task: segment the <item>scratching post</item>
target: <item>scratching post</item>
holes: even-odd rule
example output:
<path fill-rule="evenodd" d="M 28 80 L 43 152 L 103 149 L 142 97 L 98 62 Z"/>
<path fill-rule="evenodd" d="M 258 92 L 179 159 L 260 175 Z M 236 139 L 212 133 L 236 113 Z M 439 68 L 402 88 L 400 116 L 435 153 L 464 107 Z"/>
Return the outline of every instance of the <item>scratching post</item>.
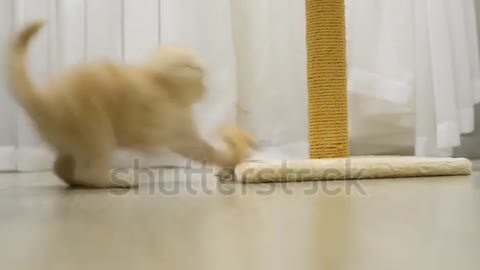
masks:
<path fill-rule="evenodd" d="M 344 0 L 306 0 L 306 28 L 307 51 L 308 98 L 310 158 L 314 159 L 325 158 L 340 158 L 349 156 L 348 137 L 347 81 L 346 76 L 346 63 L 345 16 Z"/>
<path fill-rule="evenodd" d="M 274 161 L 257 161 L 247 162 L 238 166 L 235 170 L 222 170 L 218 175 L 221 180 L 248 183 L 302 181 L 343 180 L 440 176 L 469 175 L 472 171 L 472 163 L 466 159 L 405 157 L 349 157 L 346 60 L 345 17 L 344 0 L 306 0 L 307 44 L 308 105 L 310 160 Z"/>

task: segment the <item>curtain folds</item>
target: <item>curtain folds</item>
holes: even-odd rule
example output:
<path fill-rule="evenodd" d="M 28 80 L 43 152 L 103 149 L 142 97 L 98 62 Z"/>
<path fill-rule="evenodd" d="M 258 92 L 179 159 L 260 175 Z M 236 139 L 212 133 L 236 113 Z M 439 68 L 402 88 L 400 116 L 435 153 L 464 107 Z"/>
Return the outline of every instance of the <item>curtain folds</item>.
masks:
<path fill-rule="evenodd" d="M 198 51 L 206 61 L 209 69 L 208 83 L 209 91 L 204 101 L 194 109 L 202 135 L 210 141 L 215 142 L 215 129 L 219 124 L 236 122 L 248 129 L 259 140 L 261 148 L 252 158 L 308 158 L 306 106 L 307 102 L 304 33 L 304 5 L 302 1 L 277 0 L 237 1 L 211 0 L 207 1 L 187 0 L 65 0 L 6 0 L 0 2 L 0 37 L 2 54 L 10 34 L 28 20 L 36 18 L 48 19 L 48 25 L 35 40 L 29 55 L 29 66 L 35 80 L 40 83 L 65 68 L 81 62 L 108 59 L 133 63 L 141 61 L 157 44 L 179 45 L 191 47 Z M 0 77 L 0 117 L 0 170 L 32 171 L 50 169 L 54 157 L 39 140 L 28 119 L 13 103 L 8 94 L 9 90 L 4 78 Z M 187 161 L 172 153 L 165 151 L 154 157 L 141 157 L 144 166 L 185 165 Z M 131 166 L 134 154 L 120 150 L 115 161 L 116 166 Z M 0 70 L 1 77 L 5 73 L 2 66 Z"/>
<path fill-rule="evenodd" d="M 349 76 L 351 135 L 352 144 L 363 146 L 368 154 L 389 153 L 410 149 L 420 156 L 451 156 L 454 148 L 460 145 L 460 136 L 474 131 L 474 104 L 478 103 L 480 74 L 479 70 L 478 39 L 473 0 L 452 1 L 446 0 L 418 0 L 392 1 L 372 0 L 358 1 L 348 0 L 347 5 L 347 14 L 349 49 Z"/>
<path fill-rule="evenodd" d="M 226 122 L 237 122 L 251 132 L 261 145 L 252 159 L 297 159 L 308 158 L 308 138 L 305 29 L 305 5 L 303 1 L 279 0 L 211 0 L 207 1 L 187 0 L 0 0 L 0 60 L 5 61 L 5 45 L 12 32 L 30 19 L 43 18 L 48 19 L 48 25 L 35 41 L 29 53 L 29 66 L 34 79 L 40 83 L 69 66 L 86 61 L 108 59 L 132 63 L 139 62 L 158 44 L 189 46 L 198 51 L 206 61 L 209 68 L 208 85 L 210 89 L 205 100 L 194 109 L 203 136 L 213 143 L 217 126 Z M 349 128 L 353 154 L 379 154 L 414 153 L 420 156 L 449 156 L 460 143 L 460 135 L 474 131 L 474 105 L 480 101 L 480 69 L 474 0 L 451 1 L 447 0 L 346 0 L 349 78 Z M 54 155 L 40 142 L 27 117 L 15 105 L 8 94 L 9 88 L 5 78 L 5 66 L 0 64 L 0 171 L 32 171 L 50 169 Z M 143 157 L 144 166 L 185 165 L 184 159 L 167 151 L 154 157 Z M 130 166 L 133 153 L 119 152 L 114 163 L 119 166 Z"/>

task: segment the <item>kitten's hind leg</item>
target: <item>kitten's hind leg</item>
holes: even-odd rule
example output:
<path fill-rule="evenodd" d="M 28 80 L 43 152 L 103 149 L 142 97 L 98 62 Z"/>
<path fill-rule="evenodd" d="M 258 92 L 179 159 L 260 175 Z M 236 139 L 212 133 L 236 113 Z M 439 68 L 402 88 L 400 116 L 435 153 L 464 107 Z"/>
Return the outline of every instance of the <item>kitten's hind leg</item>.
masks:
<path fill-rule="evenodd" d="M 74 169 L 75 165 L 73 156 L 69 154 L 57 154 L 54 164 L 53 171 L 55 175 L 66 183 L 70 185 L 74 184 Z"/>
<path fill-rule="evenodd" d="M 97 149 L 94 151 L 84 151 L 75 154 L 75 162 L 74 179 L 71 185 L 86 188 L 129 188 L 134 186 L 134 185 L 124 180 L 115 179 L 111 173 L 111 158 L 112 152 L 108 148 L 104 149 Z"/>

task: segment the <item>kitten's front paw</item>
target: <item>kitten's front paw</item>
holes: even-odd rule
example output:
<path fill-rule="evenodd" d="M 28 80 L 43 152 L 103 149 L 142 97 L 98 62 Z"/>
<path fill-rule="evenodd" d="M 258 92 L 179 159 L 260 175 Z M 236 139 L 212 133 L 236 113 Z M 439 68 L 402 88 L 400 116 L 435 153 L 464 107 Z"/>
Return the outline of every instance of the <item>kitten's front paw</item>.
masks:
<path fill-rule="evenodd" d="M 233 168 L 237 165 L 243 162 L 248 156 L 251 152 L 252 149 L 256 147 L 256 143 L 252 136 L 247 132 L 237 127 L 226 127 L 221 130 L 222 138 L 227 145 L 231 158 L 230 162 L 229 167 Z"/>

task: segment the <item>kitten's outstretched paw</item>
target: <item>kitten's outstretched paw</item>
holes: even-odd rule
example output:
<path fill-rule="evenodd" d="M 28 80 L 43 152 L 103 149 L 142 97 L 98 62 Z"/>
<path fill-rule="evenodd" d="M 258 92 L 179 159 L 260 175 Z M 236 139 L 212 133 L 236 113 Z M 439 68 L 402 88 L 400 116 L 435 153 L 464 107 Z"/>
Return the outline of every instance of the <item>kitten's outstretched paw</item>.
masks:
<path fill-rule="evenodd" d="M 223 127 L 221 131 L 222 139 L 226 143 L 229 152 L 231 156 L 229 167 L 233 168 L 244 161 L 248 156 L 251 152 L 252 149 L 256 147 L 255 141 L 251 135 L 243 129 L 236 127 Z"/>

